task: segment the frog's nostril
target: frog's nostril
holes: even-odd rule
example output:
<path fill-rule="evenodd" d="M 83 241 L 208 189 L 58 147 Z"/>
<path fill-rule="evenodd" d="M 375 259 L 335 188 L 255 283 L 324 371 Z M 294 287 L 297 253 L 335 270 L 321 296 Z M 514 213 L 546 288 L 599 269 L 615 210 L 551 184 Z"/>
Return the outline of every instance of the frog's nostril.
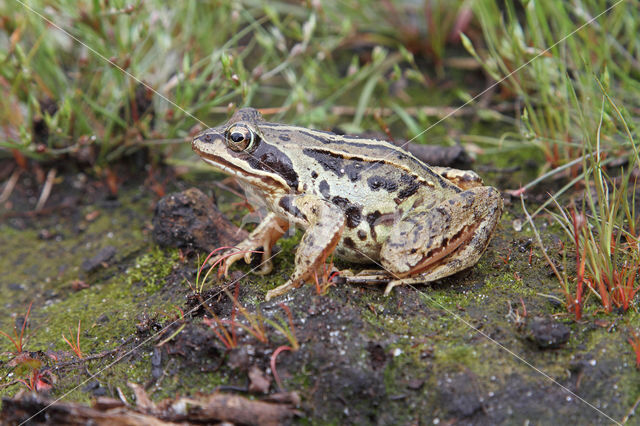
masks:
<path fill-rule="evenodd" d="M 210 142 L 212 141 L 212 137 L 211 134 L 205 134 L 203 137 L 204 141 L 206 142 Z"/>

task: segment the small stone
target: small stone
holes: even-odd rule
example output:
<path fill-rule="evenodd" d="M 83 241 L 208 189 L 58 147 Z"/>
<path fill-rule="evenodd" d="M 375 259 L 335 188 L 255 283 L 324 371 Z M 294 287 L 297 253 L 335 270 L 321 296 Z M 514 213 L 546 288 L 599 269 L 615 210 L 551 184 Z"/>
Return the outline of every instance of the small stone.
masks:
<path fill-rule="evenodd" d="M 269 391 L 271 381 L 261 369 L 255 365 L 252 365 L 249 370 L 248 375 L 250 381 L 249 388 L 249 392 L 267 394 Z"/>
<path fill-rule="evenodd" d="M 155 347 L 152 354 L 151 359 L 151 363 L 152 367 L 151 371 L 153 379 L 158 379 L 163 376 L 162 363 L 162 351 L 159 347 Z"/>
<path fill-rule="evenodd" d="M 84 271 L 88 273 L 93 272 L 100 267 L 105 265 L 117 252 L 116 248 L 112 246 L 106 246 L 95 254 L 92 258 L 86 259 L 83 261 L 81 266 Z"/>
<path fill-rule="evenodd" d="M 96 321 L 96 322 L 100 324 L 104 324 L 108 322 L 109 322 L 110 319 L 108 315 L 104 313 L 98 317 Z"/>
<path fill-rule="evenodd" d="M 422 388 L 425 382 L 423 379 L 414 379 L 410 381 L 409 381 L 407 385 L 408 388 L 412 390 L 418 390 Z"/>
<path fill-rule="evenodd" d="M 209 251 L 222 246 L 232 246 L 243 240 L 248 235 L 246 231 L 239 229 L 222 215 L 210 198 L 196 188 L 191 188 L 179 193 L 172 193 L 162 198 L 158 203 L 154 212 L 153 225 L 153 237 L 157 244 L 162 246 Z"/>
<path fill-rule="evenodd" d="M 523 225 L 523 221 L 520 219 L 514 219 L 512 222 L 512 224 L 514 231 L 518 232 L 522 231 Z"/>
<path fill-rule="evenodd" d="M 378 344 L 380 343 L 369 342 L 367 346 L 367 350 L 369 353 L 369 357 L 371 365 L 374 370 L 378 370 L 384 367 L 387 359 L 387 355 L 382 345 Z"/>
<path fill-rule="evenodd" d="M 570 336 L 570 329 L 564 324 L 549 317 L 536 317 L 530 323 L 528 327 L 529 335 L 529 339 L 533 341 L 541 349 L 552 349 L 560 347 L 568 341 Z"/>
<path fill-rule="evenodd" d="M 438 380 L 438 390 L 442 407 L 451 415 L 457 417 L 468 417 L 480 410 L 483 406 L 478 387 L 480 382 L 474 374 L 470 372 L 464 372 L 451 375 L 446 374 Z"/>

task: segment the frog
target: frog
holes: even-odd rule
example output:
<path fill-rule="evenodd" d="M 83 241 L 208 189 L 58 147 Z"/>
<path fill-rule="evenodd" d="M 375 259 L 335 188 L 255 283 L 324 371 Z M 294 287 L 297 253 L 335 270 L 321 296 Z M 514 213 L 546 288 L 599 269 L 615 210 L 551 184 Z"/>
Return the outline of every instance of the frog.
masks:
<path fill-rule="evenodd" d="M 433 282 L 474 266 L 488 246 L 501 216 L 503 208 L 502 196 L 496 188 L 485 185 L 476 172 L 428 165 L 396 144 L 386 141 L 266 121 L 257 109 L 243 108 L 237 110 L 225 124 L 202 131 L 192 139 L 192 150 L 207 163 L 226 174 L 233 176 L 244 190 L 249 203 L 268 212 L 259 225 L 223 260 L 221 272 L 227 277 L 230 266 L 241 259 L 250 264 L 253 252 L 261 249 L 262 263 L 256 273 L 267 274 L 273 271 L 272 248 L 291 226 L 304 230 L 295 254 L 293 271 L 285 283 L 267 292 L 266 301 L 279 296 L 312 280 L 330 255 L 355 264 L 374 264 L 381 268 L 375 274 L 365 273 L 371 282 L 386 282 L 385 296 L 396 286 Z M 356 282 L 365 282 L 355 274 L 345 274 Z"/>

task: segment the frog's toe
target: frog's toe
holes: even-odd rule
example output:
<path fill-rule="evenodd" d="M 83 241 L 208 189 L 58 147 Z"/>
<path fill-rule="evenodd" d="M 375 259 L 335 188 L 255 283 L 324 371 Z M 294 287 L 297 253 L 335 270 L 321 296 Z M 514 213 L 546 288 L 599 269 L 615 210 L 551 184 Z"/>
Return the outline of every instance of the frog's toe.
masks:
<path fill-rule="evenodd" d="M 272 272 L 273 268 L 273 262 L 270 260 L 264 260 L 262 264 L 261 265 L 260 269 L 254 271 L 255 274 L 260 275 L 266 275 Z"/>
<path fill-rule="evenodd" d="M 268 291 L 265 297 L 265 300 L 268 301 L 273 298 L 282 295 L 299 286 L 298 284 L 291 280 L 286 282 L 286 283 Z"/>
<path fill-rule="evenodd" d="M 395 287 L 405 284 L 405 281 L 401 279 L 397 280 L 395 280 L 389 281 L 386 287 L 384 292 L 384 296 L 388 296 Z"/>
<path fill-rule="evenodd" d="M 377 270 L 365 270 L 361 271 L 356 274 L 349 270 L 341 271 L 339 278 L 339 283 L 353 285 L 376 285 L 388 283 L 393 277 L 385 271 Z"/>
<path fill-rule="evenodd" d="M 220 261 L 221 264 L 218 271 L 218 277 L 223 277 L 228 278 L 228 272 L 230 267 L 237 261 L 244 257 L 244 253 L 235 253 L 233 254 L 223 255 L 214 259 L 214 264 Z"/>

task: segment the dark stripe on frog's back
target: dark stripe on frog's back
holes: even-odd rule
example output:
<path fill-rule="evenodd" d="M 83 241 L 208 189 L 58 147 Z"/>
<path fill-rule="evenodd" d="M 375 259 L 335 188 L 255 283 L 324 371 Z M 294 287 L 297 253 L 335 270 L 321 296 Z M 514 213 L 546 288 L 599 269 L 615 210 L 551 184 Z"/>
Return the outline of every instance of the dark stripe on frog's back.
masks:
<path fill-rule="evenodd" d="M 335 133 L 276 123 L 265 123 L 259 125 L 260 129 L 264 135 L 266 140 L 280 140 L 286 143 L 292 143 L 301 148 L 324 148 L 344 158 L 359 158 L 366 162 L 375 163 L 383 162 L 389 164 L 399 160 L 417 176 L 424 178 L 430 178 L 442 187 L 449 188 L 454 192 L 462 192 L 459 188 L 432 170 L 427 165 L 405 150 L 386 141 L 349 135 L 336 135 Z M 349 152 L 351 148 L 362 151 L 365 157 Z M 283 141 L 280 135 L 284 135 L 291 141 Z"/>
<path fill-rule="evenodd" d="M 303 154 L 311 158 L 325 170 L 330 172 L 340 178 L 345 176 L 352 182 L 356 182 L 360 180 L 363 172 L 380 166 L 385 163 L 381 161 L 372 161 L 364 158 L 353 156 L 347 158 L 343 155 L 319 148 L 302 148 Z"/>

